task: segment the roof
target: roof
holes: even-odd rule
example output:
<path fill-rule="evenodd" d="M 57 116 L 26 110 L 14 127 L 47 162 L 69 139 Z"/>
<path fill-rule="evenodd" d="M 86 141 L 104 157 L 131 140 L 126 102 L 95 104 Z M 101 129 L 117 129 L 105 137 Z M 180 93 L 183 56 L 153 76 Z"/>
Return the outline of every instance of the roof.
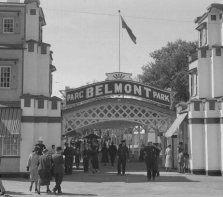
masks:
<path fill-rule="evenodd" d="M 31 40 L 26 41 L 26 43 L 36 43 L 40 46 L 52 46 L 50 44 L 42 42 L 39 42 L 35 40 L 31 39 Z"/>
<path fill-rule="evenodd" d="M 199 23 L 203 21 L 208 15 L 207 11 L 206 13 L 205 13 L 201 16 L 196 18 L 194 21 L 195 23 Z"/>
<path fill-rule="evenodd" d="M 215 3 L 214 3 L 207 7 L 207 11 L 208 9 L 209 11 L 213 8 L 218 9 L 223 11 L 223 4 Z"/>
<path fill-rule="evenodd" d="M 22 44 L 0 44 L 0 49 L 7 49 L 5 50 L 10 49 L 16 49 L 21 50 L 25 49 Z"/>
<path fill-rule="evenodd" d="M 0 108 L 4 107 L 2 108 L 7 107 L 14 107 L 12 108 L 16 107 L 14 108 L 20 108 L 21 104 L 20 101 L 0 101 Z"/>
<path fill-rule="evenodd" d="M 40 99 L 48 100 L 53 101 L 61 101 L 63 100 L 55 96 L 51 97 L 49 97 L 42 95 L 37 95 L 25 94 L 23 95 L 19 98 L 31 98 L 39 100 Z"/>

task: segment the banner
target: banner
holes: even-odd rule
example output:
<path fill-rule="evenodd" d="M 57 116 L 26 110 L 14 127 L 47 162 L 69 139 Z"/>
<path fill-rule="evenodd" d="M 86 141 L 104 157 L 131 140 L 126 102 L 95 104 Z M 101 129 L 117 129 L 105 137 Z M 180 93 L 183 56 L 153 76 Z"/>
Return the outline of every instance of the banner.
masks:
<path fill-rule="evenodd" d="M 127 95 L 141 98 L 150 100 L 164 105 L 171 106 L 171 93 L 168 91 L 161 90 L 157 88 L 151 87 L 140 83 L 129 81 L 122 81 L 116 80 L 114 81 L 106 81 L 88 85 L 83 87 L 78 88 L 76 89 L 66 90 L 66 105 L 73 104 L 85 101 L 90 99 L 111 95 Z"/>

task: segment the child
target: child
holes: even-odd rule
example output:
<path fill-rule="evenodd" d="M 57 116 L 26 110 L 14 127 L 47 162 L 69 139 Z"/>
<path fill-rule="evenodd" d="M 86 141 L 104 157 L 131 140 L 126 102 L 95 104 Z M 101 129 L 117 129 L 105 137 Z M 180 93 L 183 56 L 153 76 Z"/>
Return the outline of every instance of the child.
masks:
<path fill-rule="evenodd" d="M 79 169 L 80 160 L 81 160 L 80 150 L 78 148 L 76 152 L 75 159 L 76 169 Z"/>
<path fill-rule="evenodd" d="M 184 172 L 184 173 L 188 173 L 189 157 L 189 155 L 190 154 L 186 153 L 184 155 L 184 170 L 183 168 Z"/>
<path fill-rule="evenodd" d="M 177 155 L 178 167 L 178 171 L 179 173 L 183 173 L 184 159 L 184 152 L 183 151 L 181 152 Z"/>

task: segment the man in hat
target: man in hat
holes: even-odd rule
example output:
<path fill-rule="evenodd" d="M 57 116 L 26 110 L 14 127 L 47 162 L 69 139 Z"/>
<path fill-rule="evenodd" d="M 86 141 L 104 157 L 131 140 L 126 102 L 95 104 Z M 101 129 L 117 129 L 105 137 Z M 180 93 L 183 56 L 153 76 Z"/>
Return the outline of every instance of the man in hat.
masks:
<path fill-rule="evenodd" d="M 123 143 L 119 146 L 117 153 L 118 164 L 117 169 L 118 167 L 118 171 L 117 175 L 120 175 L 121 173 L 121 165 L 122 167 L 122 175 L 125 175 L 126 162 L 127 158 L 129 161 L 129 152 L 127 147 L 126 144 L 125 140 L 120 141 Z"/>
<path fill-rule="evenodd" d="M 67 142 L 65 142 L 65 148 L 63 154 L 65 157 L 65 173 L 66 175 L 71 174 L 72 174 L 73 162 L 73 149 L 70 147 L 69 146 Z"/>
<path fill-rule="evenodd" d="M 43 140 L 42 137 L 39 137 L 38 142 L 38 144 L 34 145 L 39 147 L 39 149 L 38 154 L 41 155 L 42 155 L 42 152 L 45 148 L 46 150 L 46 146 L 43 144 Z"/>
<path fill-rule="evenodd" d="M 151 179 L 151 172 L 152 174 L 153 181 L 155 180 L 156 172 L 156 164 L 157 166 L 156 162 L 157 158 L 156 160 L 159 151 L 161 150 L 153 145 L 151 140 L 148 140 L 147 146 L 141 150 L 145 153 L 145 159 L 147 170 L 147 177 L 149 182 Z"/>
<path fill-rule="evenodd" d="M 90 144 L 86 143 L 86 144 L 83 151 L 83 162 L 84 172 L 88 172 L 89 164 L 89 160 L 91 155 Z"/>
<path fill-rule="evenodd" d="M 64 162 L 62 154 L 62 149 L 61 147 L 57 147 L 56 149 L 56 153 L 52 155 L 53 165 L 53 170 L 55 178 L 56 185 L 55 186 L 53 190 L 53 191 L 55 195 L 57 190 L 59 192 L 57 193 L 62 193 L 61 188 L 61 184 L 63 179 L 64 171 Z"/>

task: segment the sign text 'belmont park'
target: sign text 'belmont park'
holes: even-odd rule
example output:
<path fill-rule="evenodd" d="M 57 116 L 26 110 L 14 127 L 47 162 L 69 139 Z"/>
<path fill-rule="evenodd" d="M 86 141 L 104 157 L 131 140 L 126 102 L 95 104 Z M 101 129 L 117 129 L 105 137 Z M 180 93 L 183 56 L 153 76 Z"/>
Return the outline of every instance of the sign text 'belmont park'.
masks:
<path fill-rule="evenodd" d="M 82 102 L 90 99 L 111 95 L 126 95 L 138 97 L 145 99 L 147 99 L 161 104 L 170 106 L 171 104 L 171 94 L 169 91 L 165 91 L 139 83 L 131 81 L 116 80 L 114 81 L 107 81 L 101 82 L 94 84 L 89 85 L 75 89 L 67 90 L 66 93 L 66 103 L 67 105 Z"/>

